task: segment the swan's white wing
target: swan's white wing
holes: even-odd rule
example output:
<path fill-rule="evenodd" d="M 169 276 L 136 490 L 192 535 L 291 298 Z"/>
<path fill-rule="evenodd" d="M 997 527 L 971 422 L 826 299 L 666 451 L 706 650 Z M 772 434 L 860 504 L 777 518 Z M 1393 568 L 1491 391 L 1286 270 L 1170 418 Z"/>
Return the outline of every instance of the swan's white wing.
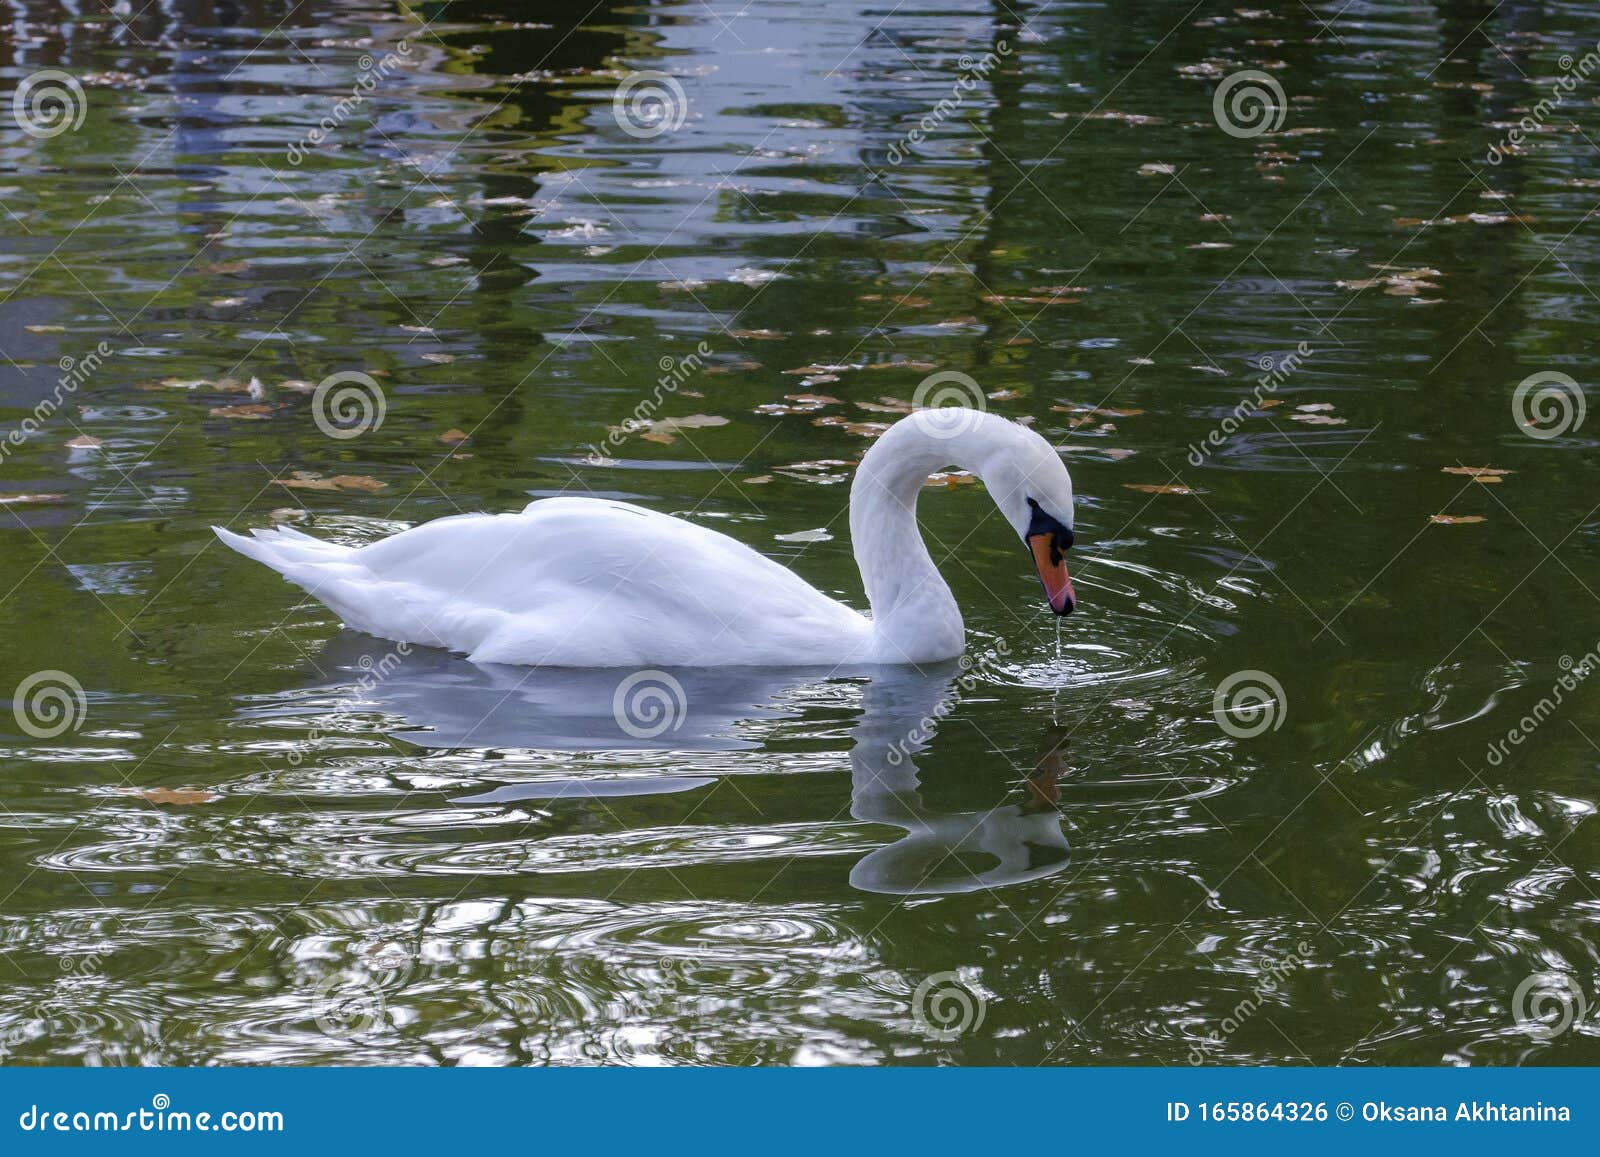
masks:
<path fill-rule="evenodd" d="M 456 649 L 481 662 L 585 666 L 754 664 L 840 661 L 858 654 L 870 630 L 866 618 L 821 594 L 789 570 L 714 530 L 629 504 L 583 497 L 536 500 L 519 514 L 458 516 L 439 519 L 357 550 L 329 546 L 298 534 L 276 545 L 276 535 L 249 540 L 226 536 L 230 544 L 280 570 L 336 610 L 350 626 L 384 637 Z"/>

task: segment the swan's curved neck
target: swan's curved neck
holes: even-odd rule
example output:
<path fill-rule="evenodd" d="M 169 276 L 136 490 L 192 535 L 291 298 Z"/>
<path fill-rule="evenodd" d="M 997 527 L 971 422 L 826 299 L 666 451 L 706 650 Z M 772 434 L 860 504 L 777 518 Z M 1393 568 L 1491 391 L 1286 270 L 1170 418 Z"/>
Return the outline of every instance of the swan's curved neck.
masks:
<path fill-rule="evenodd" d="M 989 445 L 975 430 L 942 436 L 907 420 L 892 426 L 865 455 L 853 481 L 850 498 L 850 524 L 853 548 L 871 610 L 881 660 L 893 662 L 926 662 L 958 656 L 964 645 L 964 629 L 956 601 L 931 559 L 916 521 L 916 501 L 929 475 L 952 464 L 981 475 Z"/>

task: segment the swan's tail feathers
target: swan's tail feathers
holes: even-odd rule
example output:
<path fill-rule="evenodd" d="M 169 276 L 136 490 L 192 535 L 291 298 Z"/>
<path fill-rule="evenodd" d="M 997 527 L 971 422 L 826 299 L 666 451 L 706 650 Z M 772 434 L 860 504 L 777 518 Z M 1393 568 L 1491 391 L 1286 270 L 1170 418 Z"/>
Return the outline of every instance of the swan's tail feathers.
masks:
<path fill-rule="evenodd" d="M 301 581 L 299 573 L 308 569 L 350 562 L 354 549 L 321 540 L 288 528 L 254 529 L 250 538 L 213 525 L 213 530 L 224 543 L 240 553 L 268 566 L 294 581 Z"/>

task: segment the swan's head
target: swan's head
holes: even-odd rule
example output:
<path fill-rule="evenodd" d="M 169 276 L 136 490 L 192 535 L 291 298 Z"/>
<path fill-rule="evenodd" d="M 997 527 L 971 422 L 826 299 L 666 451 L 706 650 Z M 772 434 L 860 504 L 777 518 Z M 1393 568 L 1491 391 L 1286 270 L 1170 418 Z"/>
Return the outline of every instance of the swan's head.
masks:
<path fill-rule="evenodd" d="M 1022 539 L 1032 555 L 1052 609 L 1058 616 L 1072 613 L 1077 599 L 1063 556 L 1074 542 L 1073 488 L 1070 475 L 1059 454 L 1046 439 L 1023 425 L 988 415 L 975 433 L 990 444 L 978 472 L 999 508 Z"/>

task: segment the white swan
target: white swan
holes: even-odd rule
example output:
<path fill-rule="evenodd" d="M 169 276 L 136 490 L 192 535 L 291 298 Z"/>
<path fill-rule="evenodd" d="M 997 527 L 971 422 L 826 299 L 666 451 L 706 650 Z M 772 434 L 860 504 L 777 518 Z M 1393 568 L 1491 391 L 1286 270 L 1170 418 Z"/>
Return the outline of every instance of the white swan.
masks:
<path fill-rule="evenodd" d="M 791 571 L 727 536 L 697 524 L 619 501 L 564 496 L 534 501 L 518 514 L 446 516 L 357 549 L 326 542 L 289 529 L 255 530 L 253 539 L 213 527 L 226 544 L 280 572 L 331 608 L 350 627 L 379 637 L 462 652 L 475 662 L 547 666 L 605 667 L 923 663 L 955 657 L 965 647 L 963 622 L 950 590 L 934 566 L 916 525 L 915 504 L 929 474 L 953 464 L 977 475 L 1033 555 L 1052 610 L 1064 616 L 1076 599 L 1062 556 L 1073 540 L 1073 493 L 1067 468 L 1046 440 L 1021 425 L 979 411 L 949 407 L 917 411 L 893 425 L 865 454 L 850 491 L 850 531 L 871 612 L 870 618 L 823 594 Z"/>

